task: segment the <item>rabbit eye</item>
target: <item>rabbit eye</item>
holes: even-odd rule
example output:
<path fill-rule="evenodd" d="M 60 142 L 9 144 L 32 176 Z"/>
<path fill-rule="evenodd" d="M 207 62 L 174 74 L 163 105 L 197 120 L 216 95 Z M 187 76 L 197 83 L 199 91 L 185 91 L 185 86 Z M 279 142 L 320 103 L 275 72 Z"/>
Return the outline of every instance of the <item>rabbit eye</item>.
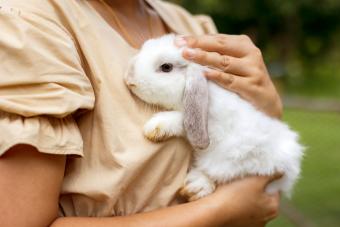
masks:
<path fill-rule="evenodd" d="M 169 63 L 165 63 L 160 66 L 161 71 L 167 73 L 172 71 L 173 69 L 173 64 Z"/>

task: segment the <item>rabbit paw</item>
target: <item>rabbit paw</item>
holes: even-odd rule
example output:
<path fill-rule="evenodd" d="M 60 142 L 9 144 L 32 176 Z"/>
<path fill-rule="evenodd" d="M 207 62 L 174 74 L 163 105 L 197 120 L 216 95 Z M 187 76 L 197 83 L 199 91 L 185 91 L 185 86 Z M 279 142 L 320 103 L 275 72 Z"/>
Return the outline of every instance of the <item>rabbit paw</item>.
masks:
<path fill-rule="evenodd" d="M 191 170 L 188 174 L 185 181 L 185 185 L 180 189 L 179 194 L 184 197 L 185 197 L 190 201 L 194 201 L 206 196 L 214 192 L 216 188 L 216 187 L 215 183 L 210 179 L 205 174 L 200 171 L 196 170 Z"/>
<path fill-rule="evenodd" d="M 178 112 L 161 112 L 157 114 L 156 114 L 144 125 L 144 129 L 143 131 L 146 138 L 154 142 L 158 142 L 163 141 L 171 137 L 181 135 L 183 130 L 181 124 L 182 126 L 182 119 L 181 114 L 180 116 Z"/>
<path fill-rule="evenodd" d="M 161 124 L 157 124 L 154 122 L 148 122 L 144 127 L 144 134 L 146 138 L 154 142 L 158 142 L 163 141 L 170 137 L 166 132 L 164 129 L 164 126 Z"/>

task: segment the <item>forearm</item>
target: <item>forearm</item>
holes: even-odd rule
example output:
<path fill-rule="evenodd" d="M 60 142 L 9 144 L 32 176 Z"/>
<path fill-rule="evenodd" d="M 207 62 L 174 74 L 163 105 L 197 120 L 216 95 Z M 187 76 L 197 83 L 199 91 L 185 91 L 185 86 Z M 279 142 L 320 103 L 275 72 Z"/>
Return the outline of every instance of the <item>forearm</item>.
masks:
<path fill-rule="evenodd" d="M 175 227 L 192 227 L 220 226 L 223 222 L 220 217 L 216 216 L 218 207 L 208 198 L 204 198 L 198 201 L 165 208 L 154 211 L 143 213 L 126 216 L 118 217 L 94 218 L 96 217 L 74 217 L 58 218 L 50 227 L 66 227 L 70 226 L 75 227 L 79 226 L 84 227 L 97 226 L 95 227 L 129 226 L 133 227 L 136 226 L 152 227 L 150 226 Z"/>

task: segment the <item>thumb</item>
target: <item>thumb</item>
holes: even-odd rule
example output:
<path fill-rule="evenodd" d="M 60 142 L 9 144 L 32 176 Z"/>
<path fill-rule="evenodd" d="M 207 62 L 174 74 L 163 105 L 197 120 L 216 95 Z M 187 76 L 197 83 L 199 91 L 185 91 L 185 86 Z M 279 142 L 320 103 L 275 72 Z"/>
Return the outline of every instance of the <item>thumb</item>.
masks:
<path fill-rule="evenodd" d="M 272 175 L 267 177 L 267 181 L 264 186 L 265 186 L 264 189 L 271 183 L 277 180 L 278 180 L 283 177 L 284 174 L 281 172 L 276 172 L 276 173 Z"/>
<path fill-rule="evenodd" d="M 277 172 L 273 175 L 269 176 L 268 183 L 266 184 L 269 184 L 276 180 L 277 180 L 283 177 L 284 175 L 285 174 L 281 172 Z"/>
<path fill-rule="evenodd" d="M 260 176 L 259 180 L 260 178 L 261 180 L 261 184 L 259 185 L 261 188 L 261 190 L 266 188 L 268 185 L 274 181 L 275 181 L 281 178 L 284 174 L 279 172 L 274 173 L 276 174 L 264 176 Z"/>

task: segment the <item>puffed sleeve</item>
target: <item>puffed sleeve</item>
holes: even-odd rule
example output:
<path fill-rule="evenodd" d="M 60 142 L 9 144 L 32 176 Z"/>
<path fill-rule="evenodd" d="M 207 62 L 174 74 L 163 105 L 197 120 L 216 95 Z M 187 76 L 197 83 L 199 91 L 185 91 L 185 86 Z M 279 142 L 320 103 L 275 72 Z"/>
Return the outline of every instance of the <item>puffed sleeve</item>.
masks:
<path fill-rule="evenodd" d="M 80 109 L 92 109 L 94 104 L 94 94 L 90 82 L 86 76 L 75 43 L 66 29 L 56 22 L 42 15 L 37 14 L 6 6 L 0 4 L 0 134 L 0 156 L 6 152 L 9 148 L 17 144 L 29 144 L 36 147 L 41 152 L 56 154 L 71 154 L 82 155 L 82 141 L 80 132 L 71 114 Z"/>

